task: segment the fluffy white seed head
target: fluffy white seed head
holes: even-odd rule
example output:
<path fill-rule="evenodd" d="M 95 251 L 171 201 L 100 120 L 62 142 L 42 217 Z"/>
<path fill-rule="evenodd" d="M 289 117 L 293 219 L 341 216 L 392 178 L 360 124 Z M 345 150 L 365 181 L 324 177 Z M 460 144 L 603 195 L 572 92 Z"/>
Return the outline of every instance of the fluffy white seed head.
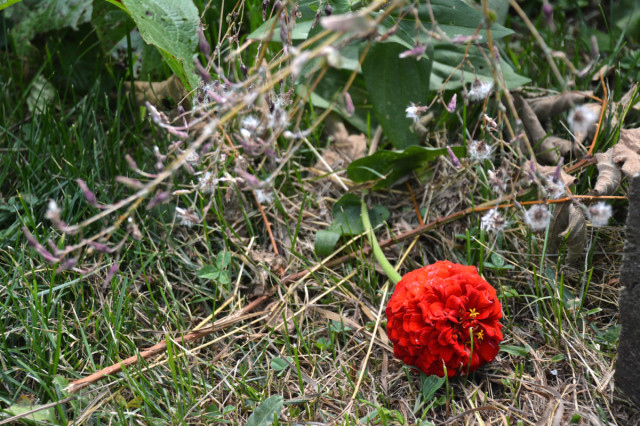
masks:
<path fill-rule="evenodd" d="M 592 205 L 587 209 L 587 214 L 589 219 L 595 227 L 601 227 L 607 225 L 612 215 L 612 207 L 604 202 L 599 202 Z"/>
<path fill-rule="evenodd" d="M 545 205 L 538 204 L 531 207 L 525 214 L 525 222 L 530 226 L 533 231 L 541 231 L 545 230 L 551 219 L 551 214 L 548 209 Z"/>
<path fill-rule="evenodd" d="M 574 134 L 581 133 L 587 133 L 592 126 L 597 122 L 599 117 L 593 109 L 587 105 L 581 105 L 571 110 L 568 116 L 568 123 L 571 130 Z"/>
<path fill-rule="evenodd" d="M 492 209 L 487 212 L 481 219 L 481 229 L 490 232 L 497 233 L 501 232 L 506 228 L 507 222 L 498 211 L 497 209 Z"/>
<path fill-rule="evenodd" d="M 480 102 L 487 98 L 492 91 L 493 87 L 493 82 L 484 82 L 476 79 L 472 85 L 470 90 L 468 94 L 469 100 L 472 102 Z"/>
<path fill-rule="evenodd" d="M 493 147 L 481 140 L 475 140 L 470 143 L 468 150 L 468 156 L 473 160 L 481 161 L 491 159 L 493 150 Z"/>

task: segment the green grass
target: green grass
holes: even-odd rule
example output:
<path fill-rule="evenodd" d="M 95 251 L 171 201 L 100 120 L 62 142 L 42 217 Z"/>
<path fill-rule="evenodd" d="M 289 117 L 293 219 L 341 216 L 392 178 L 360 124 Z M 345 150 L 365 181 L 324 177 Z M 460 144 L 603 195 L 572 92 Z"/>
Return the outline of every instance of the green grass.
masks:
<path fill-rule="evenodd" d="M 67 271 L 44 261 L 26 242 L 23 225 L 50 251 L 47 240 L 59 249 L 84 242 L 115 224 L 128 206 L 69 235 L 55 229 L 45 217 L 50 198 L 57 201 L 66 224 L 75 225 L 103 211 L 88 204 L 75 180 L 84 179 L 104 207 L 130 196 L 135 190 L 115 182 L 118 175 L 148 183 L 152 178 L 135 173 L 124 158 L 128 153 L 145 173 L 157 174 L 154 146 L 166 154 L 174 138 L 152 124 L 123 88 L 129 71 L 103 56 L 90 29 L 56 32 L 33 43 L 43 59 L 36 61 L 9 42 L 7 21 L 0 18 L 2 34 L 0 81 L 0 344 L 0 409 L 40 406 L 69 397 L 64 386 L 167 340 L 163 354 L 137 362 L 30 418 L 36 424 L 243 424 L 265 400 L 278 406 L 273 396 L 282 396 L 283 408 L 277 414 L 277 423 L 410 424 L 436 422 L 532 424 L 552 419 L 559 400 L 565 409 L 563 423 L 632 424 L 638 417 L 625 397 L 611 386 L 619 326 L 617 314 L 618 273 L 622 257 L 625 200 L 615 201 L 611 226 L 587 229 L 587 241 L 578 264 L 568 265 L 564 245 L 554 254 L 547 234 L 530 232 L 517 208 L 505 211 L 510 225 L 498 236 L 480 230 L 481 212 L 436 226 L 413 244 L 411 238 L 385 250 L 393 264 L 407 254 L 401 273 L 444 258 L 476 266 L 497 290 L 503 309 L 504 343 L 496 361 L 470 376 L 439 380 L 419 374 L 395 359 L 385 332 L 384 307 L 390 295 L 372 257 L 358 252 L 367 241 L 342 239 L 335 247 L 354 258 L 328 267 L 314 252 L 315 233 L 331 224 L 331 208 L 345 191 L 311 170 L 318 159 L 303 143 L 276 174 L 272 188 L 275 199 L 260 209 L 242 182 L 221 181 L 210 195 L 191 190 L 199 177 L 182 168 L 159 185 L 161 191 L 183 191 L 168 202 L 147 210 L 148 198 L 128 214 L 141 232 L 138 239 L 128 220 L 97 242 L 121 248 L 110 254 L 86 245 L 68 255 L 78 262 Z M 428 222 L 494 198 L 485 173 L 489 163 L 464 162 L 456 171 L 445 158 L 430 164 L 426 175 L 408 179 Z M 560 90 L 533 37 L 513 12 L 505 24 L 517 30 L 503 46 L 516 71 L 533 79 L 528 91 Z M 545 29 L 542 19 L 535 23 L 551 49 L 563 51 L 576 68 L 584 67 L 588 36 L 580 36 L 571 47 L 561 43 L 565 35 L 586 25 L 604 31 L 601 16 L 555 11 L 561 36 Z M 419 225 L 405 184 L 371 193 L 368 202 L 389 207 L 392 218 L 377 233 L 380 240 L 399 235 Z M 456 114 L 437 114 L 430 144 L 463 145 L 486 111 L 478 105 L 469 105 Z M 236 177 L 238 153 L 221 140 L 196 171 L 210 170 L 217 177 Z M 607 35 L 608 48 L 592 70 L 637 56 L 637 42 L 612 29 Z M 39 75 L 52 82 L 56 94 L 41 113 L 31 113 L 25 104 Z M 264 180 L 280 165 L 267 156 L 245 156 L 247 171 Z M 617 80 L 608 80 L 613 99 L 618 100 L 640 69 L 631 64 Z M 575 172 L 581 181 L 572 187 L 574 195 L 588 194 L 598 175 L 594 165 Z M 200 324 L 223 324 L 218 331 L 187 345 L 179 340 Z M 191 208 L 204 220 L 189 227 L 180 225 L 175 208 Z M 251 3 L 242 30 L 247 33 L 261 24 L 261 8 Z M 595 151 L 602 152 L 614 144 L 618 128 L 606 126 Z M 301 109 L 301 128 L 309 128 L 321 118 L 321 108 Z M 516 150 L 504 143 L 500 155 L 521 178 Z M 270 296 L 250 317 L 234 318 L 234 314 L 262 295 Z M 330 145 L 320 124 L 307 138 L 319 151 Z M 209 35 L 214 41 L 220 29 L 219 11 L 211 9 Z M 575 89 L 603 91 L 589 76 L 575 81 Z M 275 147 L 279 160 L 298 142 L 280 138 Z M 263 217 L 267 217 L 280 253 L 275 255 Z M 622 128 L 637 128 L 638 118 L 631 113 Z M 523 202 L 541 197 L 534 189 L 519 199 Z M 259 49 L 253 47 L 243 61 L 250 65 Z M 213 276 L 201 277 L 199 270 L 215 265 Z M 491 103 L 485 113 L 497 117 L 499 108 Z M 350 184 L 350 191 L 360 196 L 363 187 Z M 561 132 L 563 117 L 551 124 Z M 109 279 L 108 271 L 116 264 L 119 271 Z M 473 138 L 489 138 L 482 128 Z M 626 195 L 625 182 L 614 195 Z M 558 62 L 561 71 L 569 76 L 570 69 Z M 229 263 L 216 263 L 228 253 Z M 271 45 L 267 58 L 280 48 Z M 288 276 L 306 270 L 308 275 Z"/>

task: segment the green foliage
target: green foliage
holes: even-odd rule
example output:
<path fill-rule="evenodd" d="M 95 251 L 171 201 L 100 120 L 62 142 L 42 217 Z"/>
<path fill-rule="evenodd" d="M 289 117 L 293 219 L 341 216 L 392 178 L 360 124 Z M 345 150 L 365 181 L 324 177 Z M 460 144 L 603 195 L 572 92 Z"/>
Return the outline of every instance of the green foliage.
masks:
<path fill-rule="evenodd" d="M 198 10 L 191 0 L 149 0 L 142 2 L 135 0 L 122 0 L 138 28 L 143 39 L 148 43 L 157 47 L 173 71 L 180 79 L 188 92 L 197 86 L 199 79 L 195 72 L 195 67 L 193 61 L 193 56 L 198 43 L 197 30 L 200 22 Z"/>
<path fill-rule="evenodd" d="M 395 148 L 402 149 L 419 143 L 419 135 L 410 129 L 411 120 L 406 118 L 405 109 L 411 102 L 423 105 L 428 103 L 429 87 L 432 61 L 428 59 L 418 60 L 414 58 L 399 59 L 398 55 L 406 49 L 399 43 L 379 43 L 373 45 L 368 52 L 362 65 L 362 70 L 367 89 L 369 93 L 377 120 L 382 126 L 388 139 Z"/>
<path fill-rule="evenodd" d="M 230 277 L 229 272 L 227 269 L 231 260 L 231 254 L 227 251 L 221 251 L 216 257 L 216 261 L 214 265 L 208 265 L 201 268 L 198 273 L 198 277 L 212 280 L 224 286 L 228 285 L 230 282 Z"/>
<path fill-rule="evenodd" d="M 347 171 L 348 177 L 354 181 L 359 183 L 381 179 L 373 188 L 381 188 L 388 187 L 407 174 L 414 171 L 432 161 L 440 155 L 448 155 L 446 148 L 436 148 L 413 146 L 401 151 L 379 150 L 375 153 L 371 155 L 357 160 L 353 162 L 348 166 Z M 455 154 L 460 157 L 464 156 L 464 147 L 453 147 L 452 149 Z"/>
<path fill-rule="evenodd" d="M 14 22 L 11 32 L 11 36 L 19 46 L 23 47 L 37 35 L 50 31 L 66 28 L 77 30 L 80 25 L 90 21 L 93 4 L 93 0 L 59 0 L 55 1 L 25 0 L 3 12 L 6 18 Z M 0 5 L 1 9 L 18 2 L 9 2 L 9 4 Z"/>
<path fill-rule="evenodd" d="M 430 376 L 426 376 L 425 374 L 421 374 L 421 380 L 422 384 L 421 389 L 423 401 L 426 403 L 430 402 L 435 394 L 444 384 L 446 380 L 446 377 Z"/>
<path fill-rule="evenodd" d="M 246 422 L 245 426 L 267 426 L 273 424 L 274 418 L 278 416 L 284 404 L 284 398 L 279 395 L 274 395 L 262 401 L 258 407 L 254 411 Z"/>
<path fill-rule="evenodd" d="M 364 231 L 361 219 L 361 202 L 359 198 L 352 194 L 346 194 L 333 206 L 332 213 L 334 220 L 328 229 L 318 231 L 316 235 L 315 246 L 316 255 L 323 256 L 329 255 L 333 250 L 338 240 L 343 236 L 347 236 L 358 235 Z M 387 220 L 390 214 L 388 208 L 381 206 L 376 206 L 369 210 L 372 226 L 374 227 Z"/>

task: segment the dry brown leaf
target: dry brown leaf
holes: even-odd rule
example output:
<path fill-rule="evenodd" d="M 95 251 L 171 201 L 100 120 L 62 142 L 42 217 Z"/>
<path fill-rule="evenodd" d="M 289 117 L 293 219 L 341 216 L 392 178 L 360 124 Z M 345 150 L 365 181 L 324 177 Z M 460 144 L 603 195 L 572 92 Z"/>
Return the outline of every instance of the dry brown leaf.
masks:
<path fill-rule="evenodd" d="M 589 91 L 578 91 L 576 92 L 567 92 L 556 95 L 548 96 L 527 100 L 527 102 L 540 121 L 544 121 L 551 117 L 558 115 L 572 108 L 576 105 L 584 103 L 593 93 Z"/>
<path fill-rule="evenodd" d="M 616 69 L 616 67 L 612 65 L 604 65 L 593 75 L 592 80 L 594 82 L 599 82 L 601 78 L 605 78 L 609 74 Z"/>
<path fill-rule="evenodd" d="M 329 115 L 326 121 L 326 130 L 332 142 L 322 155 L 323 161 L 319 159 L 314 168 L 324 172 L 329 172 L 344 168 L 354 160 L 364 157 L 367 146 L 366 138 L 364 134 L 349 134 L 343 122 L 338 118 Z M 328 170 L 326 163 L 333 170 Z"/>
<path fill-rule="evenodd" d="M 624 109 L 628 108 L 631 103 L 635 97 L 637 90 L 638 83 L 634 83 L 631 87 L 622 97 L 620 101 L 616 103 Z M 635 110 L 640 110 L 640 102 L 635 101 L 637 102 L 631 107 Z"/>
<path fill-rule="evenodd" d="M 554 164 L 558 162 L 561 156 L 570 152 L 573 146 L 573 142 L 551 135 L 547 136 L 547 133 L 542 126 L 538 117 L 528 102 L 518 95 L 514 95 L 515 104 L 520 118 L 529 137 L 532 142 L 537 158 L 539 162 Z"/>
<path fill-rule="evenodd" d="M 134 81 L 135 95 L 136 103 L 139 105 L 144 105 L 146 100 L 155 105 L 160 105 L 162 101 L 169 98 L 178 104 L 187 94 L 187 93 L 177 76 L 173 75 L 164 81 L 158 82 Z M 124 86 L 127 91 L 131 90 L 131 82 L 125 82 Z"/>
<path fill-rule="evenodd" d="M 618 166 L 614 163 L 612 154 L 614 150 L 610 149 L 603 153 L 596 153 L 595 157 L 599 174 L 593 191 L 594 195 L 611 195 L 616 191 L 621 181 L 621 172 Z"/>
<path fill-rule="evenodd" d="M 640 128 L 634 129 L 620 129 L 620 138 L 617 144 L 612 149 L 612 156 L 613 160 L 627 176 L 632 176 L 639 172 L 640 172 Z"/>
<path fill-rule="evenodd" d="M 557 166 L 543 166 L 536 163 L 535 168 L 536 170 L 547 178 L 552 179 L 556 171 Z M 565 186 L 569 186 L 573 184 L 576 179 L 574 176 L 570 175 L 563 170 L 560 170 L 560 177 Z M 523 165 L 523 170 L 531 170 L 531 160 L 527 160 Z"/>
<path fill-rule="evenodd" d="M 557 207 L 554 213 L 549 233 L 550 237 L 549 244 L 549 248 L 552 252 L 556 252 L 562 243 L 565 242 L 567 250 L 566 262 L 570 264 L 580 260 L 586 243 L 586 222 L 584 214 L 581 208 L 571 204 L 565 204 Z"/>

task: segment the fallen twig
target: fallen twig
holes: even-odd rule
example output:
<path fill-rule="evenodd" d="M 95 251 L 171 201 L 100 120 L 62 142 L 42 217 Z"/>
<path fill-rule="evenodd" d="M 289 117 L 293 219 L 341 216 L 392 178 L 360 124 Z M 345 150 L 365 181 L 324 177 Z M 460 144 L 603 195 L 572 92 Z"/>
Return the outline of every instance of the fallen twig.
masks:
<path fill-rule="evenodd" d="M 408 239 L 418 236 L 435 228 L 462 218 L 471 214 L 483 212 L 493 209 L 502 209 L 514 207 L 515 203 L 506 203 L 495 206 L 495 201 L 487 202 L 475 207 L 470 207 L 451 214 L 415 228 L 411 230 L 391 238 L 379 242 L 380 248 L 385 248 Z M 523 206 L 539 204 L 558 204 L 570 202 L 575 199 L 579 199 L 591 201 L 610 199 L 627 199 L 623 196 L 576 195 L 571 196 L 554 200 L 539 200 L 518 202 Z M 325 268 L 336 266 L 357 257 L 369 255 L 372 251 L 371 246 L 366 246 L 361 249 L 334 259 L 324 264 Z M 303 270 L 287 276 L 282 279 L 282 285 L 299 279 L 309 273 L 307 270 Z"/>

